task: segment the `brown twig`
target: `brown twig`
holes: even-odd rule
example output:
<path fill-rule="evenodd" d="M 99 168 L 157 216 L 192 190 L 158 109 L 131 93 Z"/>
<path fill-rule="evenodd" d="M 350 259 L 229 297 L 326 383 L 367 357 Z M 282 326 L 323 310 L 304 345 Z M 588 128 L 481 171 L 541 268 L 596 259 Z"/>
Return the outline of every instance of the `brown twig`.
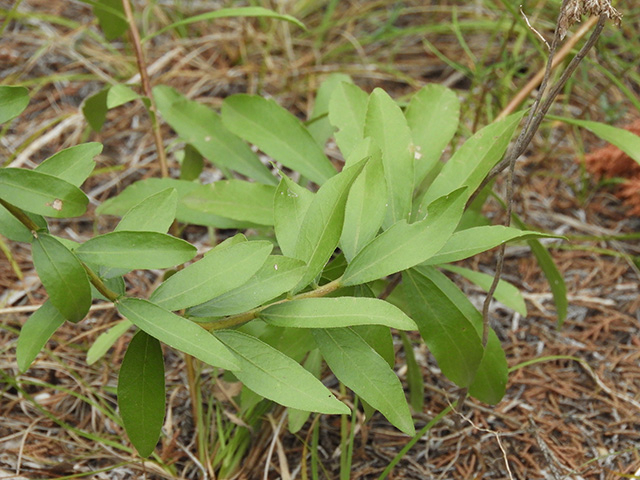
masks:
<path fill-rule="evenodd" d="M 143 92 L 150 102 L 149 110 L 155 144 L 161 169 L 161 175 L 164 179 L 169 176 L 166 155 L 161 134 L 159 125 L 157 119 L 157 111 L 154 99 L 152 93 L 150 81 L 147 70 L 141 43 L 140 35 L 135 22 L 129 0 L 122 0 L 125 13 L 130 30 L 138 67 L 141 79 Z"/>
<path fill-rule="evenodd" d="M 472 202 L 481 190 L 496 176 L 508 167 L 507 188 L 507 197 L 506 202 L 507 208 L 505 225 L 509 226 L 511 222 L 513 197 L 513 179 L 516 161 L 525 151 L 553 102 L 577 67 L 588 52 L 595 44 L 603 29 L 605 21 L 609 17 L 607 13 L 600 14 L 595 27 L 591 35 L 563 72 L 560 78 L 545 97 L 548 83 L 554 63 L 554 59 L 558 44 L 563 37 L 564 29 L 563 20 L 567 16 L 565 11 L 573 0 L 563 0 L 541 85 L 535 100 L 526 119 L 525 124 L 515 143 L 510 147 L 505 156 L 490 172 L 479 187 L 469 199 L 468 204 Z M 495 275 L 484 302 L 482 312 L 483 321 L 482 344 L 486 349 L 490 328 L 489 307 L 500 280 L 504 263 L 506 245 L 502 243 L 497 258 Z M 467 393 L 467 389 L 462 389 L 459 398 L 459 408 L 462 409 Z"/>

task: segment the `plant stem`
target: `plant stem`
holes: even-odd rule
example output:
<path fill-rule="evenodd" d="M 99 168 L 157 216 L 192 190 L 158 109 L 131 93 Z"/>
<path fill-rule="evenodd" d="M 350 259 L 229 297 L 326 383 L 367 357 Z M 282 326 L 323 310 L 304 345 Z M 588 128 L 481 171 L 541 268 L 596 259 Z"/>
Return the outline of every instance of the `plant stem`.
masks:
<path fill-rule="evenodd" d="M 257 318 L 262 311 L 270 306 L 294 300 L 323 297 L 336 290 L 342 286 L 341 281 L 342 277 L 308 292 L 306 292 L 296 295 L 289 299 L 285 299 L 274 302 L 270 304 L 261 306 L 240 314 L 229 316 L 221 320 L 207 324 L 201 324 L 202 327 L 210 331 L 224 329 L 241 325 Z"/>
<path fill-rule="evenodd" d="M 1 199 L 0 200 L 0 204 L 5 208 L 18 220 L 36 236 L 36 232 L 42 229 L 29 217 L 19 208 Z M 80 261 L 88 276 L 90 281 L 99 292 L 109 300 L 115 303 L 119 296 L 118 294 L 110 290 L 103 282 L 84 262 Z"/>
<path fill-rule="evenodd" d="M 166 179 L 169 175 L 165 151 L 159 125 L 157 121 L 157 110 L 152 93 L 151 86 L 142 49 L 140 35 L 136 25 L 132 10 L 128 0 L 122 0 L 123 6 L 130 30 L 138 67 L 140 73 L 143 92 L 150 102 L 149 110 L 153 133 L 155 143 L 161 170 L 161 176 Z"/>
<path fill-rule="evenodd" d="M 33 220 L 20 209 L 0 198 L 0 204 L 7 210 L 27 228 L 32 232 L 36 232 L 41 229 Z"/>
<path fill-rule="evenodd" d="M 105 297 L 109 300 L 114 303 L 119 299 L 119 295 L 108 288 L 98 276 L 98 275 L 89 268 L 84 262 L 80 261 L 88 276 L 90 281 L 99 292 Z"/>

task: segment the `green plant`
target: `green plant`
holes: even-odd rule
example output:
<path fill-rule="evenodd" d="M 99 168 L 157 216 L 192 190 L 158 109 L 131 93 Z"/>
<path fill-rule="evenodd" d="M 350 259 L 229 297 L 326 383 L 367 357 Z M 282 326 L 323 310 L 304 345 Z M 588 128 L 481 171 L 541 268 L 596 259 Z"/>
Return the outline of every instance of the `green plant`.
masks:
<path fill-rule="evenodd" d="M 462 292 L 440 271 L 451 263 L 514 240 L 533 240 L 547 235 L 509 227 L 477 225 L 477 204 L 466 207 L 502 158 L 525 112 L 486 126 L 462 145 L 444 166 L 439 156 L 458 128 L 459 103 L 453 91 L 432 84 L 412 95 L 405 112 L 380 88 L 368 95 L 344 76 L 335 76 L 322 85 L 313 115 L 307 126 L 272 101 L 252 95 L 235 95 L 225 99 L 220 114 L 161 85 L 140 95 L 124 85 L 111 86 L 85 103 L 84 111 L 91 126 L 98 129 L 107 109 L 141 97 L 185 142 L 180 178 L 147 179 L 136 183 L 100 206 L 97 213 L 122 216 L 115 230 L 80 244 L 49 234 L 47 218 L 68 218 L 84 214 L 88 199 L 79 188 L 92 170 L 101 145 L 89 142 L 60 152 L 32 170 L 5 168 L 0 171 L 0 232 L 10 239 L 32 243 L 34 264 L 50 298 L 21 330 L 17 354 L 20 371 L 26 370 L 54 330 L 65 321 L 81 322 L 94 298 L 113 302 L 125 320 L 98 340 L 90 352 L 92 362 L 133 325 L 138 329 L 123 360 L 118 388 L 120 412 L 130 439 L 142 457 L 151 455 L 160 434 L 164 409 L 162 343 L 226 372 L 244 383 L 247 411 L 263 396 L 289 408 L 291 430 L 301 427 L 310 412 L 347 415 L 351 411 L 320 382 L 321 356 L 337 378 L 404 433 L 415 434 L 409 406 L 394 368 L 391 330 L 418 330 L 446 376 L 480 400 L 494 404 L 502 398 L 507 380 L 507 363 L 497 337 Z M 174 221 L 257 233 L 230 237 L 185 268 L 169 271 L 163 283 L 145 300 L 127 296 L 122 276 L 132 270 L 174 268 L 194 259 L 197 249 L 179 237 L 179 227 L 167 234 Z M 28 103 L 28 91 L 19 87 L 2 87 L 0 94 L 6 121 L 17 116 Z M 205 186 L 197 182 L 204 156 L 225 172 L 226 179 Z M 345 161 L 340 173 L 321 148 L 333 134 Z M 521 309 L 522 298 L 504 282 L 495 295 Z M 277 176 L 259 160 L 249 143 L 271 157 L 279 169 Z"/>

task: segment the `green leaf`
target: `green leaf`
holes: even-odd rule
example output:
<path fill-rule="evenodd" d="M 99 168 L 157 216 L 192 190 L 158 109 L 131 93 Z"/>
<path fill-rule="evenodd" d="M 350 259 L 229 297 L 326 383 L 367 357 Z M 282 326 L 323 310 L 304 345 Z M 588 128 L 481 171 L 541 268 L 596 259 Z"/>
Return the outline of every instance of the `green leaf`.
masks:
<path fill-rule="evenodd" d="M 237 359 L 216 337 L 193 322 L 170 312 L 146 300 L 130 298 L 122 298 L 116 304 L 119 313 L 139 328 L 160 341 L 178 350 L 188 354 L 210 365 L 230 370 L 238 370 L 240 367 Z"/>
<path fill-rule="evenodd" d="M 293 115 L 273 101 L 262 97 L 243 94 L 239 94 L 225 98 L 222 107 L 222 120 L 225 127 L 235 134 L 255 145 L 261 150 L 275 160 L 307 177 L 316 183 L 321 184 L 336 174 L 336 170 L 304 125 Z"/>
<path fill-rule="evenodd" d="M 162 116 L 184 141 L 192 145 L 205 157 L 218 166 L 234 170 L 249 177 L 266 184 L 275 184 L 276 180 L 267 167 L 261 163 L 258 157 L 245 142 L 228 130 L 221 120 L 219 115 L 208 107 L 197 102 L 189 100 L 174 89 L 167 86 L 158 86 L 153 89 L 153 94 L 158 109 Z"/>
<path fill-rule="evenodd" d="M 388 208 L 386 212 L 385 226 L 389 226 L 401 220 L 408 220 L 411 210 L 414 181 L 414 154 L 411 133 L 401 109 L 391 97 L 382 89 L 376 88 L 372 93 L 369 99 L 364 130 L 365 137 L 371 137 L 381 150 L 388 195 Z"/>
<path fill-rule="evenodd" d="M 233 315 L 244 312 L 263 304 L 294 288 L 298 283 L 306 270 L 306 266 L 302 261 L 287 257 L 274 255 L 268 257 L 263 266 L 246 282 L 242 285 L 210 300 L 204 304 L 189 308 L 188 315 L 197 317 Z"/>
<path fill-rule="evenodd" d="M 197 211 L 186 206 L 182 200 L 187 195 L 201 186 L 197 183 L 181 180 L 166 178 L 150 178 L 133 183 L 117 196 L 106 201 L 95 210 L 98 215 L 117 215 L 121 216 L 148 197 L 169 188 L 175 188 L 178 193 L 178 203 L 176 215 L 176 219 L 181 222 L 220 228 L 250 228 L 252 224 L 240 222 Z"/>
<path fill-rule="evenodd" d="M 417 214 L 420 219 L 425 206 L 435 199 L 465 185 L 469 187 L 465 195 L 467 200 L 479 186 L 489 172 L 502 158 L 521 119 L 525 112 L 523 111 L 511 115 L 500 121 L 491 124 L 483 128 L 464 143 L 446 163 L 427 191 L 421 202 Z"/>
<path fill-rule="evenodd" d="M 453 137 L 459 124 L 460 104 L 456 93 L 447 87 L 437 84 L 428 84 L 412 96 L 405 113 L 406 118 L 412 134 L 413 142 L 415 146 L 415 185 L 419 185 L 439 160 L 444 150 Z"/>
<path fill-rule="evenodd" d="M 159 439 L 164 418 L 165 410 L 165 393 L 164 362 L 160 342 L 143 331 L 138 331 L 132 339 L 124 356 L 119 372 L 117 393 L 119 409 L 127 435 L 141 457 L 147 457 L 152 454 Z"/>
<path fill-rule="evenodd" d="M 466 198 L 464 187 L 434 201 L 428 208 L 428 216 L 423 220 L 409 225 L 404 220 L 395 224 L 364 247 L 348 266 L 344 274 L 342 282 L 345 286 L 365 283 L 412 267 L 427 260 L 441 249 L 454 231 L 462 215 Z"/>
<path fill-rule="evenodd" d="M 129 269 L 156 269 L 165 268 L 181 264 L 193 258 L 197 252 L 196 248 L 187 242 L 169 235 L 155 232 L 118 231 L 95 237 L 87 241 L 75 250 L 79 258 L 88 263 L 107 267 Z"/>
<path fill-rule="evenodd" d="M 484 354 L 477 371 L 476 377 L 473 382 L 469 387 L 469 394 L 473 397 L 481 401 L 494 405 L 501 401 L 505 394 L 508 377 L 508 367 L 505 354 L 496 333 L 491 329 L 489 332 L 488 342 Z"/>
<path fill-rule="evenodd" d="M 187 25 L 192 23 L 221 18 L 236 17 L 249 17 L 270 18 L 289 22 L 305 30 L 307 29 L 299 20 L 289 15 L 280 14 L 272 10 L 261 7 L 242 7 L 238 8 L 226 8 L 197 15 L 180 20 L 146 36 L 141 40 L 144 42 L 169 30 L 174 29 L 180 26 Z"/>
<path fill-rule="evenodd" d="M 436 359 L 443 373 L 461 387 L 468 386 L 470 395 L 484 402 L 495 404 L 504 396 L 508 373 L 506 358 L 494 331 L 490 329 L 488 346 L 484 350 L 481 341 L 483 325 L 482 314 L 472 305 L 463 292 L 443 274 L 431 267 L 420 266 L 403 274 L 403 287 L 415 320 L 426 343 Z"/>
<path fill-rule="evenodd" d="M 93 4 L 93 12 L 97 19 L 106 39 L 109 41 L 117 39 L 127 31 L 129 26 L 124 12 L 124 8 L 120 0 L 97 0 L 94 2 L 85 2 Z"/>
<path fill-rule="evenodd" d="M 269 241 L 253 241 L 240 243 L 220 250 L 215 249 L 198 261 L 171 276 L 156 289 L 151 296 L 149 300 L 160 306 L 169 310 L 178 310 L 200 304 L 240 286 L 249 280 L 264 264 L 273 247 Z"/>
<path fill-rule="evenodd" d="M 614 145 L 634 160 L 640 164 L 640 137 L 632 132 L 603 123 L 556 116 L 551 115 L 547 115 L 547 118 L 557 120 L 587 129 L 602 139 Z"/>
<path fill-rule="evenodd" d="M 242 370 L 234 373 L 245 386 L 262 396 L 288 407 L 309 411 L 330 414 L 349 414 L 349 408 L 334 397 L 332 393 L 317 379 L 299 364 L 279 351 L 254 337 L 237 331 L 219 331 L 215 334 L 236 354 Z"/>
<path fill-rule="evenodd" d="M 281 180 L 276 190 L 274 198 L 274 228 L 279 247 L 284 255 L 291 257 L 295 256 L 296 245 L 302 224 L 309 207 L 313 200 L 314 194 L 305 188 L 298 185 L 287 177 L 283 175 Z"/>
<path fill-rule="evenodd" d="M 108 110 L 107 105 L 107 100 L 109 88 L 104 88 L 92 96 L 85 98 L 82 107 L 83 114 L 89 125 L 95 132 L 99 132 L 104 124 Z"/>
<path fill-rule="evenodd" d="M 306 262 L 308 267 L 307 271 L 297 286 L 303 288 L 321 272 L 335 250 L 339 242 L 344 222 L 345 205 L 348 197 L 349 189 L 366 164 L 366 159 L 344 170 L 327 181 L 316 193 L 301 225 L 295 251 L 295 257 Z"/>
<path fill-rule="evenodd" d="M 204 168 L 204 162 L 203 157 L 197 149 L 190 144 L 186 144 L 184 149 L 180 158 L 181 163 L 180 176 L 180 180 L 198 180 Z M 175 155 L 178 156 L 179 152 Z"/>
<path fill-rule="evenodd" d="M 401 383 L 396 375 L 383 358 L 356 333 L 352 330 L 347 328 L 313 330 L 314 337 L 326 362 L 337 378 L 373 407 L 382 413 L 396 428 L 409 435 L 415 435 L 415 430 Z"/>
<path fill-rule="evenodd" d="M 86 361 L 88 365 L 92 365 L 106 354 L 116 341 L 129 330 L 132 324 L 129 320 L 125 319 L 119 322 L 101 335 L 96 339 L 87 352 Z"/>
<path fill-rule="evenodd" d="M 217 181 L 211 184 L 203 185 L 184 197 L 182 202 L 188 207 L 203 212 L 237 220 L 249 222 L 260 225 L 273 226 L 273 207 L 275 190 L 274 186 L 233 179 L 225 181 Z"/>
<path fill-rule="evenodd" d="M 106 105 L 108 109 L 112 109 L 120 106 L 131 101 L 141 98 L 135 91 L 128 86 L 123 84 L 116 84 L 109 88 L 106 101 Z"/>
<path fill-rule="evenodd" d="M 91 293 L 90 284 L 86 273 L 82 265 L 73 253 L 52 236 L 45 233 L 39 233 L 32 245 L 32 255 L 35 268 L 50 298 L 51 302 L 64 318 L 72 322 L 77 322 L 83 319 L 91 307 Z"/>
<path fill-rule="evenodd" d="M 332 125 L 339 129 L 335 134 L 335 139 L 342 153 L 345 158 L 349 157 L 354 149 L 364 138 L 364 126 L 367 110 L 368 96 L 362 89 L 351 83 L 342 82 L 335 89 L 331 97 L 329 105 L 329 119 Z"/>
<path fill-rule="evenodd" d="M 565 282 L 563 277 L 546 247 L 537 240 L 531 238 L 528 243 L 540 266 L 550 286 L 556 307 L 558 327 L 562 327 L 567 315 L 568 307 L 567 290 Z"/>
<path fill-rule="evenodd" d="M 96 142 L 92 142 L 74 146 L 63 150 L 55 154 L 47 159 L 35 168 L 35 171 L 51 175 L 66 181 L 78 187 L 87 179 L 95 167 L 94 157 L 98 155 L 102 152 L 102 144 Z"/>
<path fill-rule="evenodd" d="M 340 88 L 341 83 L 353 83 L 351 79 L 348 75 L 340 73 L 333 73 L 323 81 L 318 90 L 315 99 L 313 110 L 307 122 L 307 128 L 309 132 L 318 144 L 323 147 L 334 132 L 334 128 L 330 122 L 328 116 L 330 99 L 337 88 Z"/>
<path fill-rule="evenodd" d="M 166 233 L 169 229 L 175 218 L 178 199 L 177 191 L 173 188 L 168 188 L 146 198 L 129 210 L 113 231 L 146 231 L 162 233 Z"/>
<path fill-rule="evenodd" d="M 1 198 L 20 208 L 40 215 L 58 218 L 78 217 L 85 212 L 88 200 L 85 194 L 75 186 L 54 176 L 32 170 L 13 168 L 2 168 L 0 172 L 0 198 Z"/>
<path fill-rule="evenodd" d="M 409 389 L 409 394 L 410 398 L 409 402 L 415 412 L 422 412 L 424 404 L 424 379 L 420 367 L 417 362 L 411 341 L 406 333 L 400 331 L 400 337 L 402 341 L 405 356 L 405 360 L 407 367 L 407 381 Z"/>
<path fill-rule="evenodd" d="M 533 238 L 544 238 L 559 237 L 556 235 L 551 235 L 533 231 L 521 230 L 512 227 L 508 227 L 500 225 L 491 225 L 471 228 L 455 232 L 439 252 L 434 256 L 429 259 L 426 263 L 430 265 L 440 264 L 452 262 L 464 259 L 493 248 L 507 242 L 517 240 L 525 240 Z"/>
<path fill-rule="evenodd" d="M 290 408 L 288 410 L 288 426 L 290 433 L 296 433 L 303 427 L 309 417 L 311 412 Z M 312 373 L 315 377 L 319 379 L 322 373 L 322 356 L 317 348 L 311 351 L 304 362 L 303 367 L 308 371 Z"/>
<path fill-rule="evenodd" d="M 354 182 L 350 190 L 345 209 L 345 218 L 340 243 L 341 249 L 348 261 L 352 260 L 360 250 L 376 236 L 385 218 L 387 199 L 387 190 L 380 150 L 376 148 L 374 153 L 365 166 L 362 173 Z"/>
<path fill-rule="evenodd" d="M 29 93 L 26 88 L 18 86 L 0 86 L 0 124 L 8 121 L 20 115 L 26 108 L 29 102 Z"/>
<path fill-rule="evenodd" d="M 392 369 L 395 363 L 395 353 L 391 331 L 388 327 L 377 325 L 362 325 L 360 326 L 354 326 L 350 328 L 363 338 L 387 363 Z"/>
<path fill-rule="evenodd" d="M 4 206 L 0 204 L 0 234 L 3 235 L 9 239 L 18 242 L 32 243 L 34 237 L 30 230 L 7 210 Z M 25 212 L 40 228 L 46 230 L 47 226 L 46 220 L 42 216 Z"/>
<path fill-rule="evenodd" d="M 461 308 L 450 295 L 450 291 L 457 287 L 448 284 L 437 271 L 430 269 L 411 269 L 403 273 L 403 288 L 410 312 L 418 325 L 421 335 L 443 373 L 458 386 L 467 387 L 472 383 L 483 355 L 481 337 L 474 326 L 474 322 L 478 322 L 477 315 Z"/>
<path fill-rule="evenodd" d="M 273 325 L 285 327 L 308 328 L 328 328 L 345 327 L 357 325 L 383 325 L 401 330 L 417 330 L 416 324 L 399 309 L 386 301 L 375 298 L 339 297 L 335 298 L 312 298 L 300 299 L 273 305 L 260 312 L 260 318 Z"/>
<path fill-rule="evenodd" d="M 523 297 L 520 291 L 512 284 L 504 280 L 500 280 L 494 294 L 494 298 L 523 316 L 527 316 L 527 308 Z M 476 284 L 486 291 L 488 291 L 493 281 L 493 276 L 471 270 L 466 268 L 450 265 L 444 265 L 440 267 L 455 273 Z"/>
<path fill-rule="evenodd" d="M 49 299 L 42 305 L 30 316 L 21 328 L 17 343 L 16 352 L 16 359 L 19 371 L 23 373 L 28 370 L 38 354 L 42 350 L 53 333 L 64 323 L 65 319 L 53 305 Z"/>

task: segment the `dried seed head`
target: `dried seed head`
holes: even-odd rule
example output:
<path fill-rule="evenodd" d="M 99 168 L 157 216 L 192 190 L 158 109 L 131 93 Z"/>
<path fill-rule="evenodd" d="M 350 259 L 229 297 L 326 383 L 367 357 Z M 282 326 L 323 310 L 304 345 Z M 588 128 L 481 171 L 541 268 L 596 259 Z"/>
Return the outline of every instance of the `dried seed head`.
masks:
<path fill-rule="evenodd" d="M 561 39 L 563 40 L 569 28 L 577 22 L 580 22 L 583 15 L 596 16 L 605 15 L 615 23 L 616 27 L 620 25 L 623 16 L 611 5 L 610 0 L 569 0 L 566 4 L 564 9 L 561 13 L 558 25 L 558 31 Z"/>

